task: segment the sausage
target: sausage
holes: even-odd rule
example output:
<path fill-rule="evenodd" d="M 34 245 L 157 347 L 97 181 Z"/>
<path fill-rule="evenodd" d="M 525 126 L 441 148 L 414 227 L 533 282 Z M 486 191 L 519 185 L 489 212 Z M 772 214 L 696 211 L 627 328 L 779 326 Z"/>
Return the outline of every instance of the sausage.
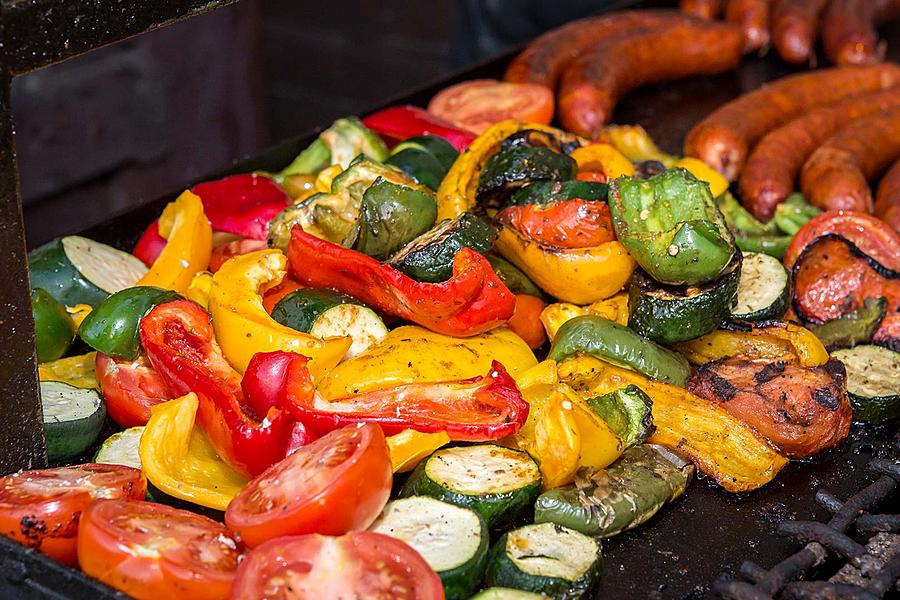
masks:
<path fill-rule="evenodd" d="M 875 215 L 883 220 L 900 233 L 900 160 L 897 160 L 883 177 L 878 187 L 875 201 L 874 210 Z"/>
<path fill-rule="evenodd" d="M 558 96 L 559 117 L 565 129 L 590 138 L 596 137 L 604 124 L 610 120 L 616 103 L 628 91 L 647 83 L 675 79 L 692 75 L 720 73 L 737 67 L 742 55 L 741 29 L 731 24 L 698 20 L 691 24 L 675 25 L 612 37 L 596 45 L 569 65 L 563 76 Z"/>
<path fill-rule="evenodd" d="M 521 83 L 536 83 L 545 85 L 555 90 L 558 81 L 567 65 L 581 54 L 608 36 L 621 34 L 631 31 L 680 23 L 692 22 L 694 18 L 674 10 L 635 10 L 614 13 L 578 20 L 547 32 L 533 40 L 509 65 L 504 76 L 505 81 Z"/>
<path fill-rule="evenodd" d="M 746 94 L 722 106 L 693 127 L 685 140 L 684 154 L 701 159 L 724 175 L 730 181 L 734 181 L 743 167 L 749 148 L 767 132 L 811 108 L 839 100 L 852 95 L 886 89 L 900 83 L 900 67 L 891 63 L 871 66 L 831 68 L 788 76 Z"/>
<path fill-rule="evenodd" d="M 885 91 L 859 95 L 814 109 L 809 112 L 766 134 L 758 143 L 750 154 L 738 181 L 742 203 L 757 218 L 767 221 L 773 216 L 776 207 L 794 191 L 796 179 L 807 159 L 826 140 L 848 122 L 900 105 L 900 86 Z"/>
<path fill-rule="evenodd" d="M 680 0 L 680 10 L 685 13 L 702 19 L 709 20 L 715 19 L 719 15 L 721 8 L 721 0 Z"/>
<path fill-rule="evenodd" d="M 775 47 L 781 57 L 788 62 L 799 64 L 810 60 L 818 32 L 820 14 L 827 4 L 827 0 L 780 0 L 772 7 L 772 17 L 770 23 L 772 40 Z"/>
<path fill-rule="evenodd" d="M 832 0 L 825 14 L 822 29 L 823 44 L 827 56 L 832 63 L 840 65 L 857 64 L 874 64 L 883 60 L 885 52 L 885 45 L 880 43 L 876 29 L 882 23 L 900 15 L 900 0 Z"/>
<path fill-rule="evenodd" d="M 769 16 L 771 0 L 727 0 L 724 13 L 725 20 L 741 27 L 744 39 L 744 49 L 749 52 L 761 49 L 769 43 L 770 36 L 769 31 Z"/>

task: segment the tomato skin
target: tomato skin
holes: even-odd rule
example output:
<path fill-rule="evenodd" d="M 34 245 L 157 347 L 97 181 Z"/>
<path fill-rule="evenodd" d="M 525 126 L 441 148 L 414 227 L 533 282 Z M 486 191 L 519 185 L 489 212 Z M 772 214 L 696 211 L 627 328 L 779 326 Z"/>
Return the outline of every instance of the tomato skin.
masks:
<path fill-rule="evenodd" d="M 606 202 L 573 199 L 546 205 L 536 205 L 512 206 L 502 211 L 498 217 L 501 222 L 510 224 L 525 237 L 547 247 L 571 249 L 594 247 L 616 239 L 609 207 Z"/>
<path fill-rule="evenodd" d="M 291 599 L 301 600 L 325 598 L 335 599 L 364 598 L 368 600 L 437 600 L 444 599 L 444 591 L 439 577 L 418 553 L 402 541 L 385 535 L 367 531 L 358 531 L 336 538 L 313 534 L 275 539 L 249 552 L 238 569 L 232 596 L 233 600 L 248 600 Z"/>
<path fill-rule="evenodd" d="M 22 544 L 38 550 L 63 563 L 72 566 L 77 565 L 76 548 L 80 517 L 95 497 L 101 495 L 114 498 L 144 499 L 148 483 L 139 470 L 119 465 L 84 464 L 76 466 L 20 472 L 0 478 L 0 533 Z"/>
<path fill-rule="evenodd" d="M 814 217 L 801 227 L 790 242 L 783 259 L 785 266 L 790 269 L 805 248 L 822 235 L 835 233 L 854 243 L 862 251 L 890 269 L 900 270 L 900 234 L 879 218 L 869 214 L 851 211 L 828 211 Z"/>
<path fill-rule="evenodd" d="M 365 529 L 374 521 L 387 501 L 392 486 L 392 471 L 389 452 L 383 432 L 377 425 L 368 424 L 360 426 L 351 425 L 330 433 L 302 448 L 268 469 L 250 483 L 230 503 L 225 514 L 225 524 L 252 548 L 276 537 L 312 533 L 340 535 L 352 530 Z"/>
<path fill-rule="evenodd" d="M 81 569 L 87 574 L 140 600 L 169 599 L 225 600 L 230 597 L 233 581 L 241 551 L 238 543 L 221 524 L 190 512 L 148 502 L 113 500 L 97 500 L 83 512 L 78 543 L 78 559 Z"/>
<path fill-rule="evenodd" d="M 119 425 L 125 428 L 144 425 L 148 422 L 152 406 L 174 398 L 168 387 L 152 367 L 147 356 L 143 352 L 134 361 L 112 358 L 98 351 L 95 367 L 102 394 L 104 398 L 109 416 Z"/>
<path fill-rule="evenodd" d="M 512 119 L 547 125 L 552 120 L 555 106 L 552 89 L 539 84 L 502 82 L 490 79 L 478 79 L 459 83 L 444 89 L 432 98 L 428 106 L 428 112 L 461 128 L 480 134 L 494 124 L 507 119 Z"/>

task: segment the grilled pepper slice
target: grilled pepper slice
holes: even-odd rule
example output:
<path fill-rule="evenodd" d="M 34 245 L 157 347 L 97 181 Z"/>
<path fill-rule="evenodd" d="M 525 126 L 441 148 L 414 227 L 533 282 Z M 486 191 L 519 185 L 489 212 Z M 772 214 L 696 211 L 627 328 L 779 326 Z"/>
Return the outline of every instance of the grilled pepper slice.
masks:
<path fill-rule="evenodd" d="M 790 323 L 778 321 L 756 323 L 738 322 L 726 324 L 726 328 L 717 330 L 694 340 L 678 344 L 674 347 L 693 364 L 702 365 L 712 361 L 737 355 L 753 358 L 799 360 L 800 364 L 807 367 L 820 366 L 828 360 L 828 352 L 816 336 L 806 328 Z"/>
<path fill-rule="evenodd" d="M 587 399 L 587 403 L 594 412 L 599 415 L 624 442 L 627 447 L 632 447 L 645 441 L 653 433 L 652 400 L 639 388 L 633 384 L 601 396 Z"/>
<path fill-rule="evenodd" d="M 535 181 L 561 181 L 574 179 L 578 167 L 576 161 L 567 155 L 546 147 L 520 144 L 507 148 L 503 148 L 487 160 L 479 175 L 476 195 L 479 202 L 483 207 L 496 208 L 503 205 L 515 191 Z"/>
<path fill-rule="evenodd" d="M 275 177 L 277 182 L 293 176 L 313 174 L 332 164 L 337 164 L 346 169 L 352 160 L 360 154 L 364 154 L 377 161 L 384 161 L 388 156 L 388 150 L 383 141 L 356 117 L 349 117 L 336 120 L 330 127 L 323 131 L 315 141 L 298 155 L 292 162 Z"/>
<path fill-rule="evenodd" d="M 851 347 L 869 341 L 880 325 L 887 311 L 887 298 L 880 297 L 878 298 L 867 298 L 859 309 L 818 326 L 811 326 L 810 329 L 829 351 Z"/>
<path fill-rule="evenodd" d="M 717 278 L 731 261 L 735 251 L 734 240 L 715 204 L 708 185 L 700 181 L 684 169 L 675 168 L 646 179 L 621 177 L 610 183 L 610 207 L 617 236 L 641 267 L 659 282 L 678 285 L 703 283 Z"/>
<path fill-rule="evenodd" d="M 631 176 L 635 174 L 634 164 L 612 145 L 606 143 L 594 143 L 575 149 L 570 156 L 577 162 L 579 175 L 586 173 L 601 173 L 608 182 L 620 176 Z"/>
<path fill-rule="evenodd" d="M 268 233 L 269 222 L 291 202 L 290 198 L 280 186 L 266 176 L 258 174 L 238 174 L 218 180 L 201 183 L 192 187 L 191 191 L 202 199 L 205 213 L 214 231 L 222 231 L 257 240 L 265 240 Z"/>
<path fill-rule="evenodd" d="M 440 333 L 458 336 L 470 336 L 485 332 L 500 325 L 512 316 L 515 305 L 515 297 L 499 280 L 485 258 L 469 248 L 460 248 L 454 259 L 453 278 L 441 283 L 422 283 L 411 279 L 402 273 L 367 256 L 306 234 L 300 227 L 294 227 L 288 253 L 293 275 L 302 284 L 314 287 L 329 287 L 356 297 L 374 309 L 406 319 Z"/>
<path fill-rule="evenodd" d="M 381 259 L 386 258 L 434 225 L 436 214 L 436 206 L 433 194 L 426 191 L 408 187 L 391 182 L 379 177 L 363 194 L 361 204 L 361 216 L 358 235 L 353 247 L 364 254 Z"/>
<path fill-rule="evenodd" d="M 473 133 L 458 128 L 447 122 L 432 115 L 422 108 L 408 105 L 390 107 L 374 113 L 364 118 L 362 122 L 369 129 L 392 141 L 406 140 L 414 136 L 419 136 L 428 134 L 440 137 L 446 140 L 459 152 L 464 151 L 476 137 Z"/>
<path fill-rule="evenodd" d="M 628 296 L 624 294 L 619 294 L 610 298 L 584 306 L 580 306 L 569 303 L 556 303 L 548 305 L 542 312 L 540 318 L 551 341 L 555 338 L 560 327 L 566 322 L 578 316 L 595 315 L 603 317 L 627 327 L 629 317 L 628 304 Z"/>
<path fill-rule="evenodd" d="M 547 247 L 563 249 L 573 249 L 594 247 L 616 240 L 608 205 L 604 202 L 592 201 L 580 199 L 573 199 L 545 205 L 531 204 L 506 208 L 497 215 L 497 222 L 507 225 L 527 239 Z"/>

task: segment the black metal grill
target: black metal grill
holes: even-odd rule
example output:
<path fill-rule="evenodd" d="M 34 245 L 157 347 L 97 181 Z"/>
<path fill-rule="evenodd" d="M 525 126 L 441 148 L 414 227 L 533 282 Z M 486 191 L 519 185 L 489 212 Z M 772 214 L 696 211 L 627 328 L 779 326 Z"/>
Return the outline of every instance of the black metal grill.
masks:
<path fill-rule="evenodd" d="M 825 490 L 818 491 L 815 498 L 818 504 L 833 514 L 828 522 L 789 520 L 779 524 L 776 531 L 779 535 L 793 538 L 805 544 L 799 551 L 767 570 L 750 561 L 743 562 L 739 570 L 740 580 L 726 580 L 724 574 L 712 588 L 712 592 L 727 600 L 820 600 L 877 600 L 896 594 L 900 584 L 900 514 L 869 514 L 869 510 L 882 506 L 896 507 L 900 478 L 900 438 L 896 438 L 894 459 L 875 458 L 868 463 L 867 470 L 880 477 L 843 503 Z M 851 527 L 864 539 L 864 544 L 847 534 Z M 827 580 L 800 580 L 821 575 L 833 573 Z"/>

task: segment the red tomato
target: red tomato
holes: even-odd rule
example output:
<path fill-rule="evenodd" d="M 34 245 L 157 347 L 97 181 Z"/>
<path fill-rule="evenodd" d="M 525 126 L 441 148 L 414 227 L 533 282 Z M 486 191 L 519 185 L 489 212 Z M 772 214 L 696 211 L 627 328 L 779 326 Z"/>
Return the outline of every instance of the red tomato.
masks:
<path fill-rule="evenodd" d="M 851 211 L 827 211 L 813 218 L 802 226 L 791 241 L 783 259 L 784 265 L 790 269 L 804 249 L 817 238 L 828 233 L 835 233 L 851 241 L 862 251 L 889 269 L 900 270 L 900 234 L 882 220 L 870 214 Z"/>
<path fill-rule="evenodd" d="M 313 534 L 275 539 L 249 552 L 238 569 L 232 596 L 233 600 L 263 600 L 278 599 L 289 600 L 326 599 L 406 600 L 439 600 L 444 598 L 444 591 L 439 577 L 418 553 L 402 541 L 374 532 L 361 531 L 349 533 L 339 538 Z"/>
<path fill-rule="evenodd" d="M 174 397 L 162 379 L 152 367 L 146 355 L 142 353 L 136 360 L 131 361 L 113 358 L 98 352 L 96 362 L 96 372 L 109 416 L 119 425 L 126 428 L 135 426 L 146 425 L 150 417 L 151 407 Z"/>
<path fill-rule="evenodd" d="M 502 222 L 512 225 L 522 236 L 548 247 L 572 249 L 593 247 L 616 239 L 609 207 L 605 202 L 574 199 L 545 205 L 512 206 L 502 211 L 498 218 Z"/>
<path fill-rule="evenodd" d="M 339 535 L 352 530 L 367 528 L 379 514 L 388 498 L 392 482 L 392 470 L 388 448 L 381 428 L 372 423 L 361 426 L 352 425 L 334 431 L 307 445 L 271 467 L 249 483 L 230 503 L 225 514 L 225 521 L 229 528 L 237 533 L 248 546 L 255 547 L 275 537 L 312 533 Z"/>
<path fill-rule="evenodd" d="M 530 83 L 511 83 L 488 79 L 480 79 L 462 82 L 444 89 L 434 96 L 428 106 L 428 112 L 461 128 L 480 134 L 497 122 L 509 119 L 513 119 L 548 125 L 554 116 L 554 97 L 551 89 L 542 85 Z"/>
<path fill-rule="evenodd" d="M 215 273 L 230 258 L 260 250 L 266 249 L 268 246 L 265 240 L 243 239 L 218 245 L 213 248 L 209 266 L 209 271 Z"/>
<path fill-rule="evenodd" d="M 150 502 L 113 500 L 97 500 L 83 512 L 77 546 L 79 565 L 85 573 L 138 599 L 157 600 L 161 599 L 224 600 L 229 598 L 241 551 L 237 542 L 223 525 L 201 515 Z"/>
<path fill-rule="evenodd" d="M 85 464 L 76 466 L 19 472 L 0 478 L 0 533 L 27 546 L 34 548 L 66 564 L 76 565 L 76 541 L 79 530 L 79 520 L 84 510 L 98 497 L 111 498 L 142 499 L 146 496 L 147 483 L 140 470 L 120 465 Z"/>

